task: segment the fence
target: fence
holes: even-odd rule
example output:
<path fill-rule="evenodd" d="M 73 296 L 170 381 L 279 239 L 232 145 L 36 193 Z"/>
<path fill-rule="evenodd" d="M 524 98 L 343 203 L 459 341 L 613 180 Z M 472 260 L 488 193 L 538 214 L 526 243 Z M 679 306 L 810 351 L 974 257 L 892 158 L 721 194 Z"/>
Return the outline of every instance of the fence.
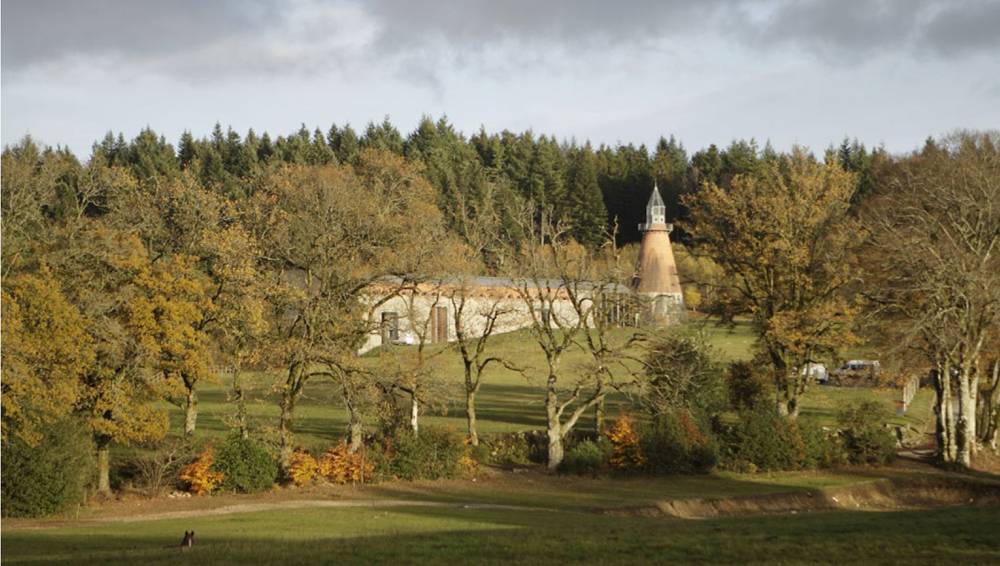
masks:
<path fill-rule="evenodd" d="M 920 381 L 918 376 L 912 376 L 905 384 L 902 388 L 900 401 L 897 404 L 897 414 L 901 415 L 905 413 L 908 409 L 919 388 Z"/>

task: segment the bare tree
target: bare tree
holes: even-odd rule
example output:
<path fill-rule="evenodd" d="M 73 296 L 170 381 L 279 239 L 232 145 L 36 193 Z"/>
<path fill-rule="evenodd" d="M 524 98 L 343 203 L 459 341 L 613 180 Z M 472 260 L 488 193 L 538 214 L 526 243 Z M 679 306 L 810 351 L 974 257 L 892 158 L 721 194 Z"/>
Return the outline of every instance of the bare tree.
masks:
<path fill-rule="evenodd" d="M 444 396 L 439 394 L 440 383 L 436 383 L 436 376 L 430 362 L 443 353 L 445 348 L 433 350 L 428 347 L 440 340 L 442 334 L 447 338 L 447 317 L 440 319 L 438 307 L 446 304 L 445 292 L 448 282 L 443 278 L 415 283 L 402 290 L 397 295 L 403 302 L 404 316 L 408 324 L 408 331 L 415 343 L 411 346 L 398 347 L 387 345 L 380 350 L 380 373 L 387 391 L 403 393 L 407 398 L 409 406 L 408 423 L 414 435 L 419 434 L 419 417 L 422 405 L 442 400 Z"/>
<path fill-rule="evenodd" d="M 480 390 L 484 372 L 490 365 L 498 364 L 510 370 L 523 373 L 524 369 L 498 356 L 489 354 L 487 348 L 491 337 L 502 328 L 503 321 L 517 311 L 505 299 L 494 292 L 491 297 L 490 289 L 480 289 L 475 286 L 470 277 L 463 277 L 449 291 L 448 298 L 452 308 L 452 314 L 455 328 L 455 347 L 462 358 L 463 368 L 466 416 L 469 442 L 476 447 L 479 443 L 477 426 L 476 397 Z M 479 327 L 471 330 L 468 325 L 470 321 L 479 321 Z"/>
<path fill-rule="evenodd" d="M 612 350 L 608 348 L 607 335 L 594 322 L 604 319 L 600 306 L 603 294 L 620 289 L 600 277 L 600 263 L 591 252 L 571 239 L 566 226 L 554 219 L 552 214 L 539 214 L 529 202 L 518 213 L 519 227 L 527 236 L 522 247 L 513 284 L 521 301 L 523 311 L 533 335 L 545 358 L 545 400 L 549 469 L 556 469 L 564 458 L 564 441 L 586 411 L 599 405 L 614 388 L 608 355 Z M 562 363 L 564 354 L 571 348 L 581 347 L 581 340 L 594 356 L 595 365 L 566 387 Z"/>
<path fill-rule="evenodd" d="M 871 293 L 887 335 L 898 347 L 921 353 L 926 363 L 934 369 L 938 439 L 942 460 L 968 466 L 976 449 L 976 411 L 979 381 L 984 378 L 989 333 L 1000 321 L 1000 150 L 1000 135 L 996 133 L 960 133 L 907 158 L 888 175 L 869 221 L 873 234 L 869 264 Z"/>

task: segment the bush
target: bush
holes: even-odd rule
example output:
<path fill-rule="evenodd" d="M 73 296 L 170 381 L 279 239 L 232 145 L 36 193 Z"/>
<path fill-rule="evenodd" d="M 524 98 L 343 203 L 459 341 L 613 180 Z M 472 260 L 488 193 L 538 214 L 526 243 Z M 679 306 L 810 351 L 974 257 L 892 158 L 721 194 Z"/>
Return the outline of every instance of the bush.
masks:
<path fill-rule="evenodd" d="M 181 469 L 195 460 L 196 456 L 196 450 L 187 439 L 167 438 L 158 444 L 134 455 L 129 463 L 130 467 L 134 472 L 133 477 L 137 487 L 150 495 L 157 495 L 166 490 L 178 487 L 176 483 Z"/>
<path fill-rule="evenodd" d="M 367 454 L 364 448 L 358 452 L 351 453 L 347 444 L 343 442 L 327 450 L 320 459 L 318 465 L 318 471 L 320 475 L 329 481 L 337 484 L 358 483 L 363 483 L 374 480 L 376 465 L 381 459 L 382 452 L 378 450 L 373 451 L 373 459 L 366 458 Z"/>
<path fill-rule="evenodd" d="M 640 400 L 651 415 L 657 415 L 671 410 L 683 408 L 707 415 L 718 413 L 726 408 L 726 387 L 719 367 L 713 360 L 714 355 L 710 345 L 700 336 L 671 335 L 654 342 L 650 348 L 645 360 L 646 368 L 644 379 L 641 383 Z"/>
<path fill-rule="evenodd" d="M 249 493 L 261 491 L 271 488 L 276 481 L 278 470 L 276 463 L 263 444 L 251 439 L 245 439 L 238 435 L 233 435 L 228 438 L 218 451 L 212 468 L 224 476 L 220 486 L 223 490 Z"/>
<path fill-rule="evenodd" d="M 657 474 L 677 474 L 706 473 L 714 467 L 718 460 L 718 449 L 709 435 L 703 432 L 688 410 L 678 410 L 658 415 L 649 426 L 644 427 L 640 435 L 640 445 L 645 461 L 643 468 L 647 472 Z"/>
<path fill-rule="evenodd" d="M 451 430 L 428 427 L 421 430 L 419 435 L 414 435 L 410 430 L 402 429 L 397 431 L 389 454 L 390 458 L 388 462 L 391 475 L 407 480 L 424 479 L 437 479 L 454 477 L 460 470 L 460 461 L 466 452 L 462 437 Z"/>
<path fill-rule="evenodd" d="M 896 439 L 892 433 L 884 427 L 890 416 L 889 409 L 875 401 L 863 401 L 844 408 L 838 415 L 838 423 L 842 429 L 841 433 L 848 458 L 852 463 L 881 465 L 890 462 L 895 458 Z"/>
<path fill-rule="evenodd" d="M 826 468 L 839 466 L 847 463 L 847 457 L 839 436 L 834 433 L 829 433 L 820 426 L 801 422 L 798 426 L 804 448 L 805 458 L 802 464 L 802 468 Z"/>
<path fill-rule="evenodd" d="M 224 478 L 223 473 L 213 469 L 215 458 L 214 450 L 210 447 L 204 450 L 194 461 L 183 467 L 178 477 L 187 487 L 188 491 L 196 495 L 205 495 L 217 489 Z"/>
<path fill-rule="evenodd" d="M 726 372 L 726 379 L 730 403 L 733 409 L 740 411 L 748 410 L 762 403 L 767 391 L 767 385 L 764 379 L 750 362 L 735 362 L 730 364 Z"/>
<path fill-rule="evenodd" d="M 563 472 L 568 473 L 597 475 L 599 471 L 603 469 L 608 459 L 609 446 L 599 441 L 589 440 L 584 440 L 574 445 L 566 454 L 559 468 Z"/>
<path fill-rule="evenodd" d="M 547 440 L 544 432 L 538 431 L 527 431 L 525 432 L 505 433 L 493 435 L 481 441 L 489 449 L 489 462 L 497 466 L 508 467 L 528 466 L 534 463 L 544 463 L 547 458 Z"/>
<path fill-rule="evenodd" d="M 469 456 L 479 464 L 489 464 L 493 461 L 490 448 L 485 441 L 481 441 L 478 445 L 469 447 Z"/>
<path fill-rule="evenodd" d="M 4 517 L 36 517 L 59 512 L 81 503 L 85 499 L 87 482 L 94 476 L 93 445 L 90 437 L 79 424 L 73 421 L 66 421 L 42 428 L 39 445 L 31 446 L 12 433 L 2 448 L 2 489 L 2 511 Z"/>
<path fill-rule="evenodd" d="M 318 464 L 315 458 L 307 452 L 302 450 L 296 450 L 293 454 L 289 465 L 288 476 L 289 480 L 296 486 L 302 486 L 308 484 L 316 477 L 318 469 Z"/>
<path fill-rule="evenodd" d="M 722 451 L 724 466 L 739 471 L 756 470 L 771 471 L 800 469 L 806 461 L 806 449 L 795 423 L 779 415 L 771 403 L 759 403 L 754 408 L 740 412 L 738 424 L 724 430 L 722 435 L 724 447 Z"/>
<path fill-rule="evenodd" d="M 639 436 L 635 429 L 633 420 L 627 415 L 622 414 L 607 433 L 611 453 L 609 461 L 612 468 L 623 471 L 635 470 L 640 468 L 646 463 L 641 450 Z"/>

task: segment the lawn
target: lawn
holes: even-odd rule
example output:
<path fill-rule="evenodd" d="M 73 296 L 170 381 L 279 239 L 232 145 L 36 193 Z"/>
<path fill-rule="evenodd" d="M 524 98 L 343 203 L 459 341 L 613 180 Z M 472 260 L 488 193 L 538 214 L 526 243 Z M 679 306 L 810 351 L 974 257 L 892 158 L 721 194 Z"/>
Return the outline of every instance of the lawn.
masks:
<path fill-rule="evenodd" d="M 477 401 L 480 432 L 485 434 L 545 428 L 542 385 L 543 355 L 526 330 L 493 337 L 490 351 L 529 369 L 526 376 L 495 364 L 488 372 Z M 330 379 L 317 379 L 309 383 L 296 411 L 294 426 L 297 443 L 310 449 L 321 449 L 339 440 L 346 428 L 346 415 L 338 389 Z M 433 346 L 430 350 L 430 361 L 444 389 L 446 400 L 441 406 L 427 408 L 421 423 L 465 430 L 461 359 L 454 350 L 446 346 Z M 893 410 L 899 392 L 888 389 L 842 388 L 829 386 L 814 386 L 806 393 L 802 416 L 829 425 L 834 423 L 838 409 L 851 401 L 874 398 Z M 717 359 L 724 362 L 749 358 L 754 338 L 746 322 L 730 328 L 707 322 L 690 322 L 680 331 L 700 335 L 714 348 Z M 228 433 L 226 422 L 235 409 L 227 400 L 228 384 L 221 380 L 202 384 L 199 390 L 199 435 L 218 438 Z M 277 396 L 271 389 L 281 373 L 262 373 L 248 375 L 249 395 L 249 413 L 252 425 L 265 433 L 276 425 L 278 414 Z M 924 389 L 918 395 L 908 415 L 894 420 L 921 430 L 930 414 L 933 392 Z M 572 349 L 565 355 L 563 366 L 567 384 L 587 364 L 588 354 L 580 349 Z M 608 414 L 613 417 L 620 409 L 629 410 L 632 402 L 624 395 L 614 395 L 609 399 Z M 164 404 L 169 409 L 172 430 L 177 431 L 183 428 L 183 413 L 177 406 Z M 592 428 L 592 419 L 586 419 L 579 424 L 582 429 Z M 375 353 L 365 359 L 374 365 Z"/>
<path fill-rule="evenodd" d="M 365 499 L 366 506 L 286 509 L 153 520 L 134 518 L 122 522 L 60 526 L 39 529 L 5 528 L 2 535 L 3 563 L 90 564 L 237 563 L 260 564 L 371 563 L 637 563 L 642 562 L 912 564 L 952 563 L 983 564 L 1000 562 L 1000 542 L 995 535 L 1000 516 L 999 507 L 958 507 L 880 512 L 823 511 L 691 520 L 606 511 L 646 505 L 665 498 L 740 496 L 795 492 L 873 481 L 878 472 L 859 471 L 632 479 L 554 477 L 542 474 L 508 475 L 474 484 L 469 480 L 386 484 L 341 492 L 308 492 L 302 495 L 336 500 Z M 158 509 L 207 503 L 287 500 L 299 492 L 294 490 L 261 495 L 160 501 Z M 184 531 L 193 529 L 196 533 L 196 547 L 183 551 L 177 546 Z M 378 507 L 379 500 L 403 501 L 400 505 Z"/>

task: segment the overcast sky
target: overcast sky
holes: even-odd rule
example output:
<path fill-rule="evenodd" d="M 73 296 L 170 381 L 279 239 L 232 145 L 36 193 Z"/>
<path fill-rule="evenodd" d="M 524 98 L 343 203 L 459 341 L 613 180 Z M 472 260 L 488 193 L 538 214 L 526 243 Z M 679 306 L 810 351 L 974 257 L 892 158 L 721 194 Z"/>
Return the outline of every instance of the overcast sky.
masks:
<path fill-rule="evenodd" d="M 816 0 L 806 1 L 692 0 L 580 1 L 562 0 L 468 0 L 451 2 L 319 0 L 4 0 L 2 4 L 2 142 L 9 145 L 28 133 L 45 143 L 66 145 L 85 158 L 92 143 L 110 129 L 132 137 L 147 124 L 174 143 L 185 129 L 204 136 L 217 121 L 243 132 L 251 127 L 277 134 L 348 121 L 358 129 L 387 115 L 406 134 L 424 114 L 447 117 L 464 132 L 528 129 L 577 141 L 654 143 L 660 135 L 674 134 L 691 150 L 740 138 L 768 139 L 780 150 L 797 143 L 819 150 L 848 136 L 898 152 L 956 128 L 1000 128 L 1000 0 Z"/>

